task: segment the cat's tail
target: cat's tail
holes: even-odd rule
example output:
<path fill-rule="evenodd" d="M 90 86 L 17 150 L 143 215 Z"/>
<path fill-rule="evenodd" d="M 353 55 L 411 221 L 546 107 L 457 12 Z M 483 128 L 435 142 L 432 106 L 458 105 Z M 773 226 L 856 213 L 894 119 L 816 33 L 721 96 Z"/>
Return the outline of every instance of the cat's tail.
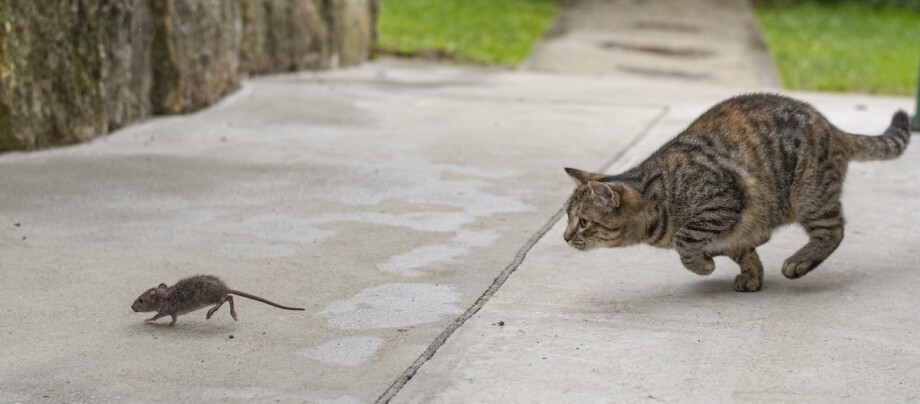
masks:
<path fill-rule="evenodd" d="M 851 145 L 852 154 L 850 160 L 859 161 L 884 160 L 894 159 L 898 157 L 904 152 L 908 145 L 910 140 L 909 116 L 902 109 L 894 114 L 890 125 L 881 136 L 869 136 L 850 134 L 845 134 Z"/>

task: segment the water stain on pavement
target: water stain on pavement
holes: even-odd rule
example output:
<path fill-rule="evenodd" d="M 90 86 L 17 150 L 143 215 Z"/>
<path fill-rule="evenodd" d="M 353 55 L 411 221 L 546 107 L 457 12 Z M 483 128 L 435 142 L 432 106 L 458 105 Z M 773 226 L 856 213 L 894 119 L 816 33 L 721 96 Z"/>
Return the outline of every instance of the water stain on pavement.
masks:
<path fill-rule="evenodd" d="M 328 364 L 344 366 L 358 366 L 368 361 L 383 346 L 384 342 L 382 338 L 370 336 L 350 336 L 336 339 L 315 347 L 308 348 L 300 352 L 300 355 Z"/>
<path fill-rule="evenodd" d="M 369 288 L 358 293 L 352 298 L 334 301 L 316 315 L 326 318 L 330 326 L 341 329 L 368 329 L 402 327 L 426 323 L 440 320 L 443 316 L 460 314 L 463 310 L 457 306 L 461 298 L 452 286 L 417 283 L 392 283 Z"/>

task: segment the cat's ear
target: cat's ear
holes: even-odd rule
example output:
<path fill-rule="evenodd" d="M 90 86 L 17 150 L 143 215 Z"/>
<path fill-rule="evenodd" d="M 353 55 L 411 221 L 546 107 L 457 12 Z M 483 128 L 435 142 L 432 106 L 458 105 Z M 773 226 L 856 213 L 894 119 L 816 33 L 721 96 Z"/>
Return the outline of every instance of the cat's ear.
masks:
<path fill-rule="evenodd" d="M 615 208 L 620 207 L 621 196 L 610 184 L 594 181 L 589 181 L 587 184 L 589 188 L 595 204 L 602 207 Z"/>
<path fill-rule="evenodd" d="M 565 168 L 565 172 L 575 181 L 577 185 L 582 185 L 587 183 L 597 178 L 598 176 L 597 174 L 572 168 Z"/>

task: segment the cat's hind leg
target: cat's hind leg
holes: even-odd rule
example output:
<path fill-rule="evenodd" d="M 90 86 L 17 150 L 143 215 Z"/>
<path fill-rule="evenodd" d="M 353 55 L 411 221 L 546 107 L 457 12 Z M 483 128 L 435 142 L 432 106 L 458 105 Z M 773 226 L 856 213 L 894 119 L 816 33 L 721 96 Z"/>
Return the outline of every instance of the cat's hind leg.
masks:
<path fill-rule="evenodd" d="M 844 220 L 840 202 L 837 200 L 826 204 L 820 209 L 802 216 L 799 221 L 806 231 L 810 238 L 809 242 L 785 261 L 782 268 L 782 272 L 787 278 L 794 279 L 805 275 L 821 263 L 838 247 L 844 236 Z"/>
<path fill-rule="evenodd" d="M 740 266 L 741 272 L 735 279 L 733 285 L 735 290 L 739 292 L 755 292 L 761 289 L 763 282 L 763 266 L 755 249 L 752 247 L 745 249 L 739 249 L 728 254 L 729 257 Z"/>

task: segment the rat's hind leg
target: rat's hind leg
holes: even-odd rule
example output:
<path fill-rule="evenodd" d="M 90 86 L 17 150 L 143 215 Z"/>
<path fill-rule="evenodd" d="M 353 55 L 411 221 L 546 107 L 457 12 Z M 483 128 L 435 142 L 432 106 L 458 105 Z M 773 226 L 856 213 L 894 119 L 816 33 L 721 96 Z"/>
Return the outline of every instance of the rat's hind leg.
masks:
<path fill-rule="evenodd" d="M 782 272 L 787 278 L 794 279 L 805 275 L 821 263 L 838 247 L 844 236 L 844 220 L 839 199 L 822 206 L 817 212 L 810 212 L 798 221 L 805 229 L 810 238 L 809 242 L 784 262 Z"/>
<path fill-rule="evenodd" d="M 740 266 L 741 272 L 735 279 L 734 284 L 734 289 L 739 292 L 755 292 L 761 289 L 763 281 L 763 267 L 755 248 L 750 248 L 737 250 L 728 254 L 730 258 Z"/>
<path fill-rule="evenodd" d="M 175 326 L 177 319 L 177 315 L 171 313 L 172 321 L 167 325 L 171 327 L 174 326 Z"/>
<path fill-rule="evenodd" d="M 229 296 L 225 296 L 219 300 L 218 301 L 215 306 L 208 310 L 207 314 L 206 315 L 206 319 L 210 319 L 213 315 L 222 305 L 226 300 L 228 300 Z"/>
<path fill-rule="evenodd" d="M 226 295 L 226 300 L 229 302 L 231 315 L 235 322 L 236 320 L 237 322 L 237 315 L 235 311 L 235 309 L 234 302 L 232 296 L 228 295 L 227 297 Z"/>

